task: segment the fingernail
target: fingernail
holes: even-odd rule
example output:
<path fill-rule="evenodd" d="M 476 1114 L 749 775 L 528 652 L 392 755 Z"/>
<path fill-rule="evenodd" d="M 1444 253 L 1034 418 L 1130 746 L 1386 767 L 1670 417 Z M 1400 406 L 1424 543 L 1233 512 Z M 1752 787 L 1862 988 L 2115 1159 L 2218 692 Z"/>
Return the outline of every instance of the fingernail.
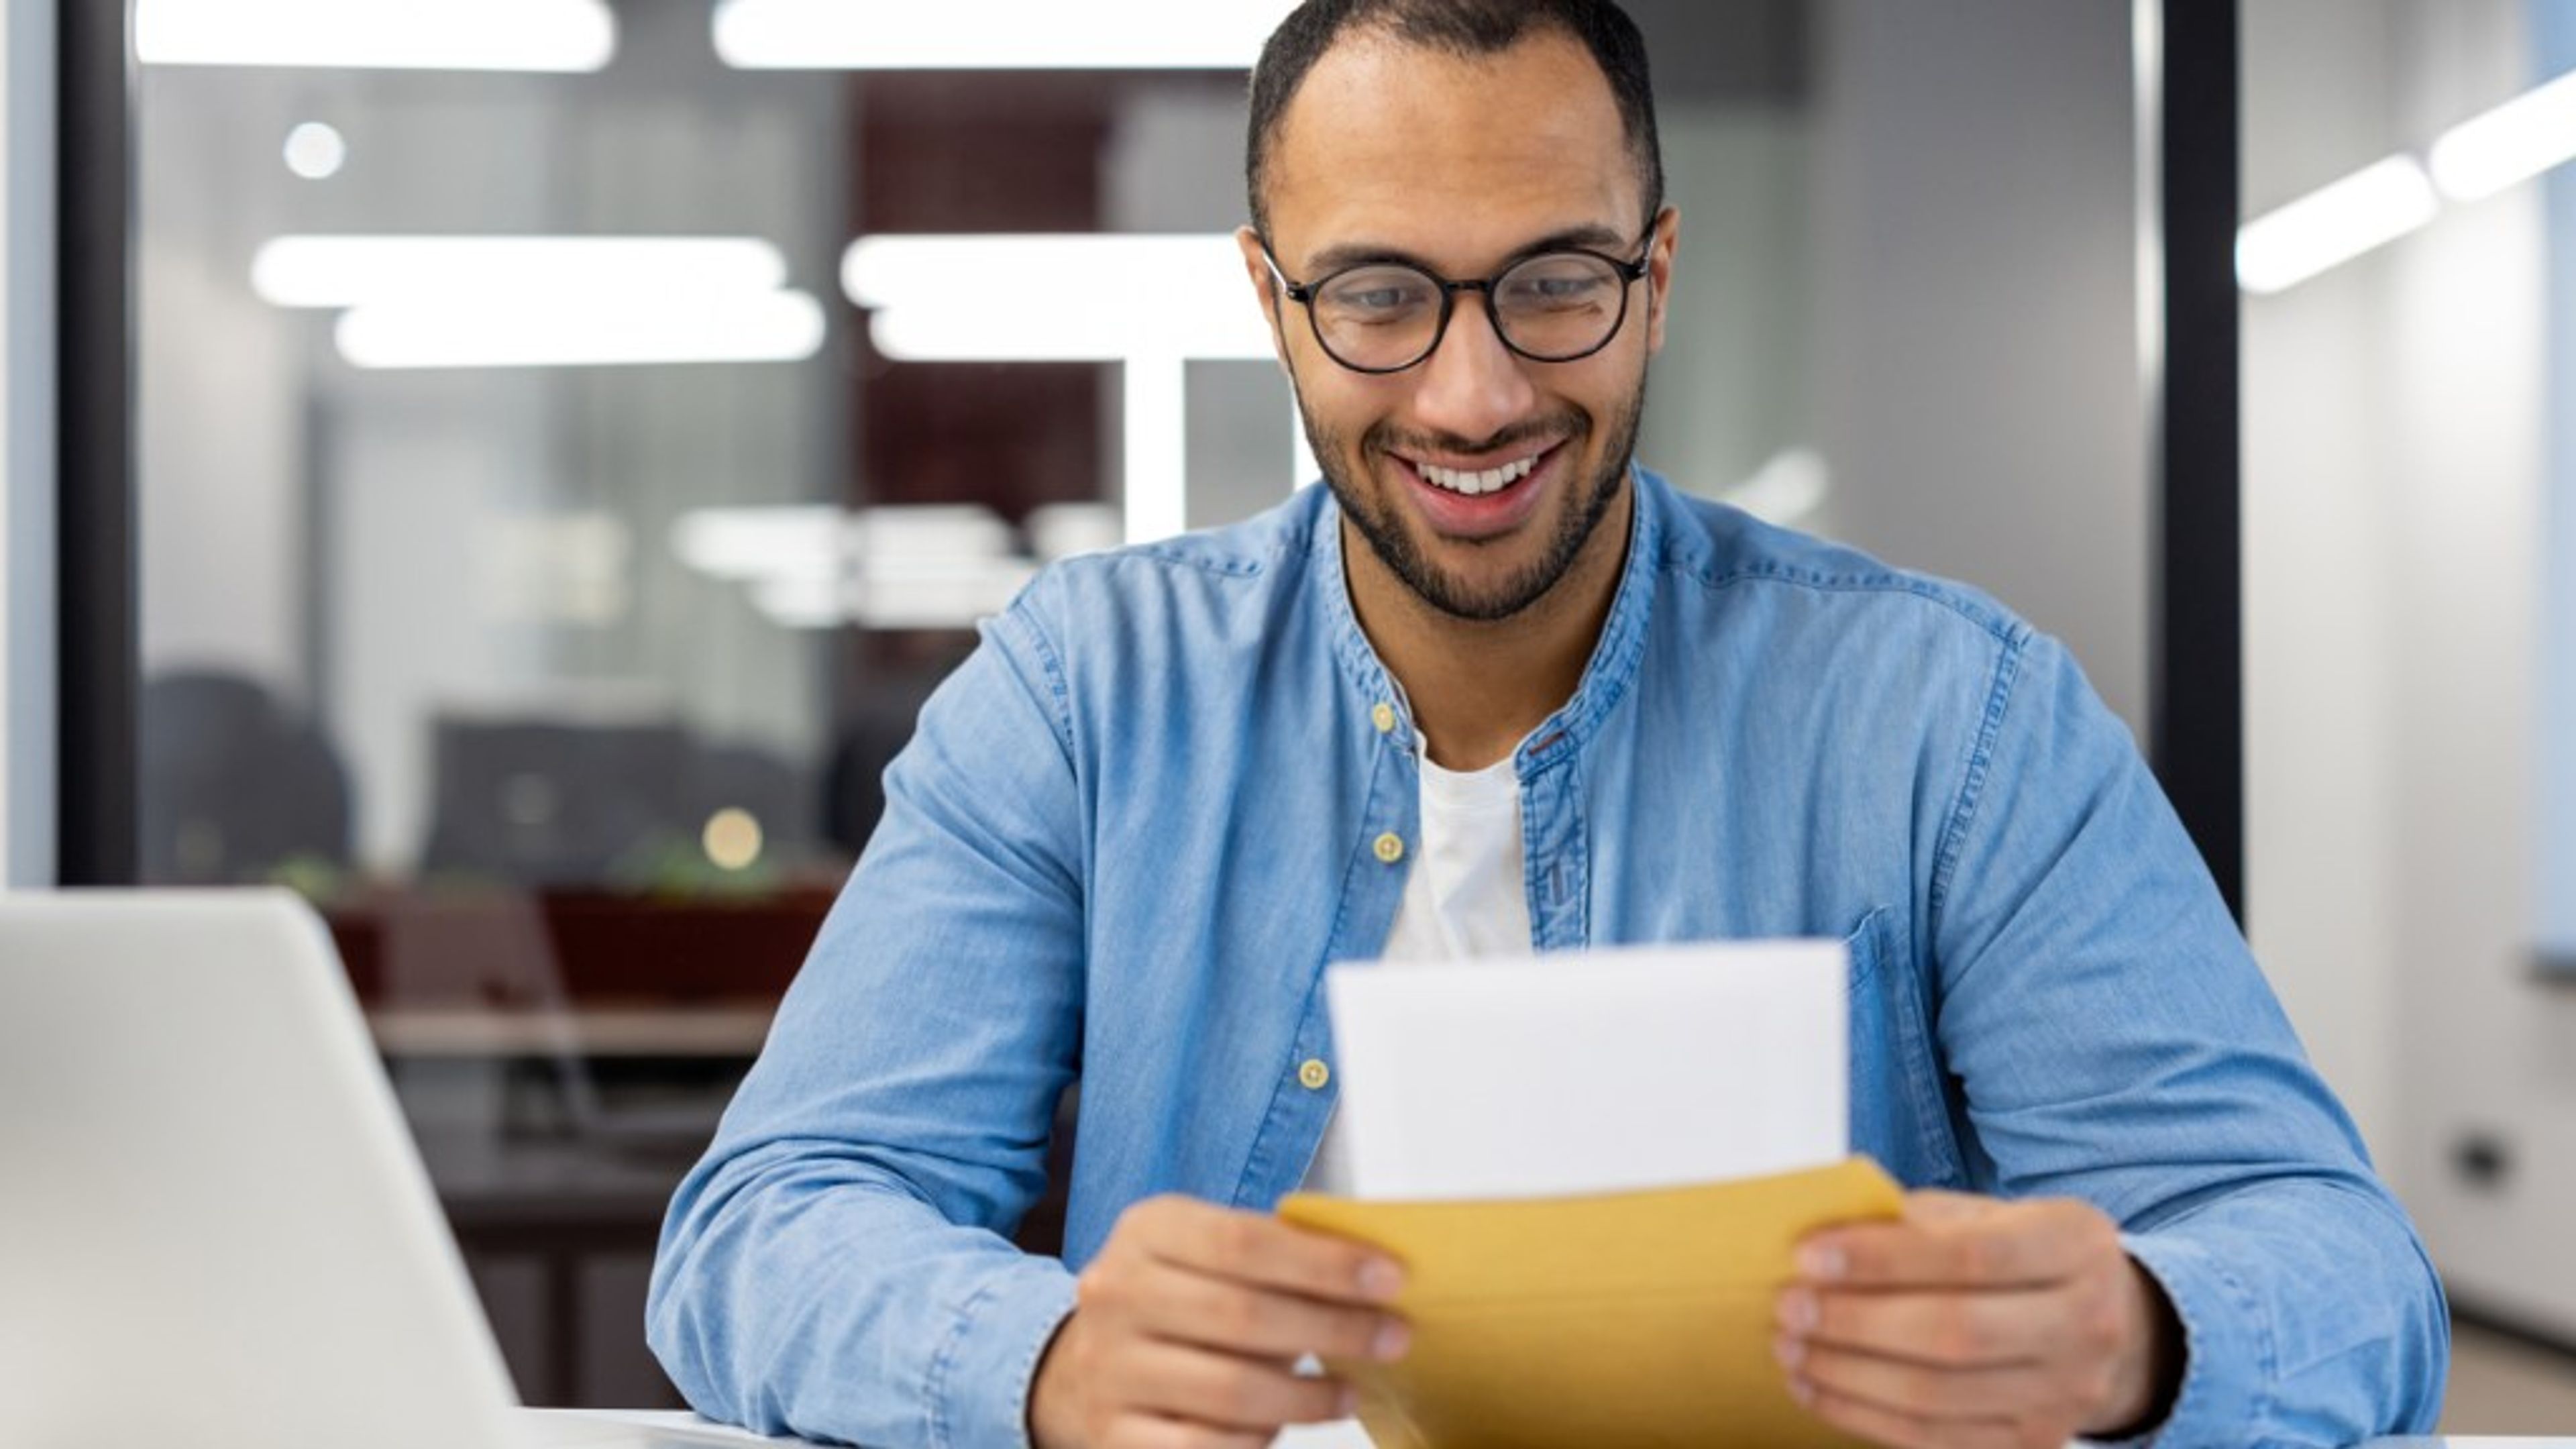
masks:
<path fill-rule="evenodd" d="M 1802 1406 L 1808 1406 L 1812 1404 L 1815 1394 L 1812 1384 L 1800 1377 L 1792 1376 L 1788 1381 L 1788 1391 L 1795 1401 Z"/>
<path fill-rule="evenodd" d="M 1775 1340 L 1775 1358 L 1785 1368 L 1794 1369 L 1800 1365 L 1806 1357 L 1807 1349 L 1805 1342 L 1797 1338 L 1784 1336 Z"/>
<path fill-rule="evenodd" d="M 1409 1326 L 1400 1320 L 1388 1319 L 1377 1330 L 1372 1347 L 1372 1357 L 1381 1362 L 1392 1362 L 1402 1357 L 1409 1348 L 1411 1335 Z"/>
<path fill-rule="evenodd" d="M 1337 1416 L 1346 1419 L 1356 1416 L 1360 1396 L 1354 1388 L 1344 1387 L 1341 1392 L 1337 1402 Z"/>
<path fill-rule="evenodd" d="M 1799 1250 L 1795 1257 L 1796 1267 L 1803 1276 L 1817 1280 L 1830 1281 L 1842 1279 L 1847 1269 L 1846 1256 L 1840 1248 L 1827 1245 L 1810 1245 Z"/>
<path fill-rule="evenodd" d="M 1814 1294 L 1802 1289 L 1790 1289 L 1781 1296 L 1779 1307 L 1779 1317 L 1782 1325 L 1796 1334 L 1804 1335 L 1816 1327 L 1819 1315 L 1819 1307 Z"/>
<path fill-rule="evenodd" d="M 1401 1268 L 1391 1260 L 1379 1258 L 1365 1262 L 1359 1273 L 1359 1285 L 1364 1294 L 1379 1300 L 1391 1300 L 1402 1290 L 1403 1274 Z"/>

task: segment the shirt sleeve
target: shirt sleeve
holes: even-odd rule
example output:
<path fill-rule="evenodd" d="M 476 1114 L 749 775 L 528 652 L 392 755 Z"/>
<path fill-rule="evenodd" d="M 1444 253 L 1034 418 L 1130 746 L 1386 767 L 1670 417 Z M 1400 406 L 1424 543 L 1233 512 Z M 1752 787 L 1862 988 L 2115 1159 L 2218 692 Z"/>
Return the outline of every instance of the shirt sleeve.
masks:
<path fill-rule="evenodd" d="M 1059 1094 L 1075 1074 L 1084 954 L 1081 828 L 1061 670 L 1025 603 L 986 626 L 981 646 L 925 706 L 915 738 L 886 773 L 886 812 L 783 1004 L 768 1043 L 665 1219 L 647 1307 L 647 1340 L 690 1403 L 707 1416 L 763 1431 L 885 1447 L 1025 1446 L 1025 1400 L 1036 1363 L 1073 1301 L 1072 1279 L 1060 1261 L 1023 1254 L 1008 1238 L 1044 1186 L 1045 1151 Z"/>
<path fill-rule="evenodd" d="M 2168 1292 L 2184 1328 L 2186 1363 L 2179 1396 L 2154 1441 L 2162 1445 L 2344 1445 L 2381 1434 L 2428 1432 L 2441 1404 L 2450 1332 L 2441 1289 L 2411 1222 L 2373 1171 L 2355 1127 L 2308 1061 L 2189 840 L 2128 736 L 2056 641 L 2024 633 L 2002 650 L 1975 752 L 1941 842 L 1929 910 L 1939 1042 L 1957 1084 L 1977 1187 L 2005 1196 L 2062 1195 L 2091 1201 L 2120 1223 L 2129 1252 Z"/>

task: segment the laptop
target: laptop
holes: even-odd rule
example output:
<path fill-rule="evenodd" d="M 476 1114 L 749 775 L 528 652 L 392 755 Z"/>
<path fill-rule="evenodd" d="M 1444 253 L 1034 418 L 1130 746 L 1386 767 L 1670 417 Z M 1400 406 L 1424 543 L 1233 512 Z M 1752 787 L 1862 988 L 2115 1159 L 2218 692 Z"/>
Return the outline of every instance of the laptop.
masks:
<path fill-rule="evenodd" d="M 292 894 L 256 891 L 0 894 L 0 1443 L 15 1449 L 104 1449 L 150 1443 L 255 1449 L 500 1449 L 576 1442 L 625 1449 L 765 1441 L 682 1416 L 524 1412 L 322 923 Z"/>

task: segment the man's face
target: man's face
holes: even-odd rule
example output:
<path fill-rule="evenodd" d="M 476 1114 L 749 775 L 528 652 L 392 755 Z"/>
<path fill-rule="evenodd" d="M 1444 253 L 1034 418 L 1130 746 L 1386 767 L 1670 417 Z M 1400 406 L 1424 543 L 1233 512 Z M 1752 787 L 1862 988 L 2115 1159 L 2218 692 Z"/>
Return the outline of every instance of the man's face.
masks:
<path fill-rule="evenodd" d="M 1431 605 L 1455 617 L 1506 619 L 1545 596 L 1590 544 L 1615 549 L 1623 541 L 1594 536 L 1622 488 L 1643 400 L 1647 359 L 1659 346 L 1676 227 L 1668 212 L 1657 228 L 1648 277 L 1630 285 L 1625 322 L 1603 350 L 1573 362 L 1535 363 L 1504 348 L 1480 294 L 1459 294 L 1447 332 L 1431 356 L 1405 371 L 1375 376 L 1347 370 L 1322 351 L 1302 307 L 1280 296 L 1272 317 L 1314 452 L 1346 514 L 1390 572 Z M 1289 278 L 1308 283 L 1357 260 L 1406 260 L 1452 280 L 1490 277 L 1535 247 L 1568 243 L 1628 261 L 1644 250 L 1642 185 L 1607 81 L 1578 41 L 1542 32 L 1497 55 L 1467 59 L 1373 35 L 1349 37 L 1318 62 L 1285 113 L 1273 147 L 1265 200 L 1277 261 Z M 1275 284 L 1250 229 L 1240 234 L 1248 270 L 1268 310 Z M 1440 480 L 1527 466 L 1526 477 L 1471 495 Z"/>

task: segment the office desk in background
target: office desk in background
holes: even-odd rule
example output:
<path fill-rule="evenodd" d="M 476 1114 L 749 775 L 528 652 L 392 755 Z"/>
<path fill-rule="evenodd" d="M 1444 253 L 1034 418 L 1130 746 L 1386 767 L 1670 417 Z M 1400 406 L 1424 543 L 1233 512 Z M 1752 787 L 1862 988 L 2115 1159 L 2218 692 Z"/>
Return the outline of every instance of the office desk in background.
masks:
<path fill-rule="evenodd" d="M 817 883 L 694 896 L 453 881 L 422 886 L 364 885 L 338 894 L 324 917 L 521 1391 L 533 1403 L 570 1406 L 679 1404 L 641 1340 L 642 1293 L 664 1208 L 765 1039 L 770 1019 L 835 894 Z"/>

